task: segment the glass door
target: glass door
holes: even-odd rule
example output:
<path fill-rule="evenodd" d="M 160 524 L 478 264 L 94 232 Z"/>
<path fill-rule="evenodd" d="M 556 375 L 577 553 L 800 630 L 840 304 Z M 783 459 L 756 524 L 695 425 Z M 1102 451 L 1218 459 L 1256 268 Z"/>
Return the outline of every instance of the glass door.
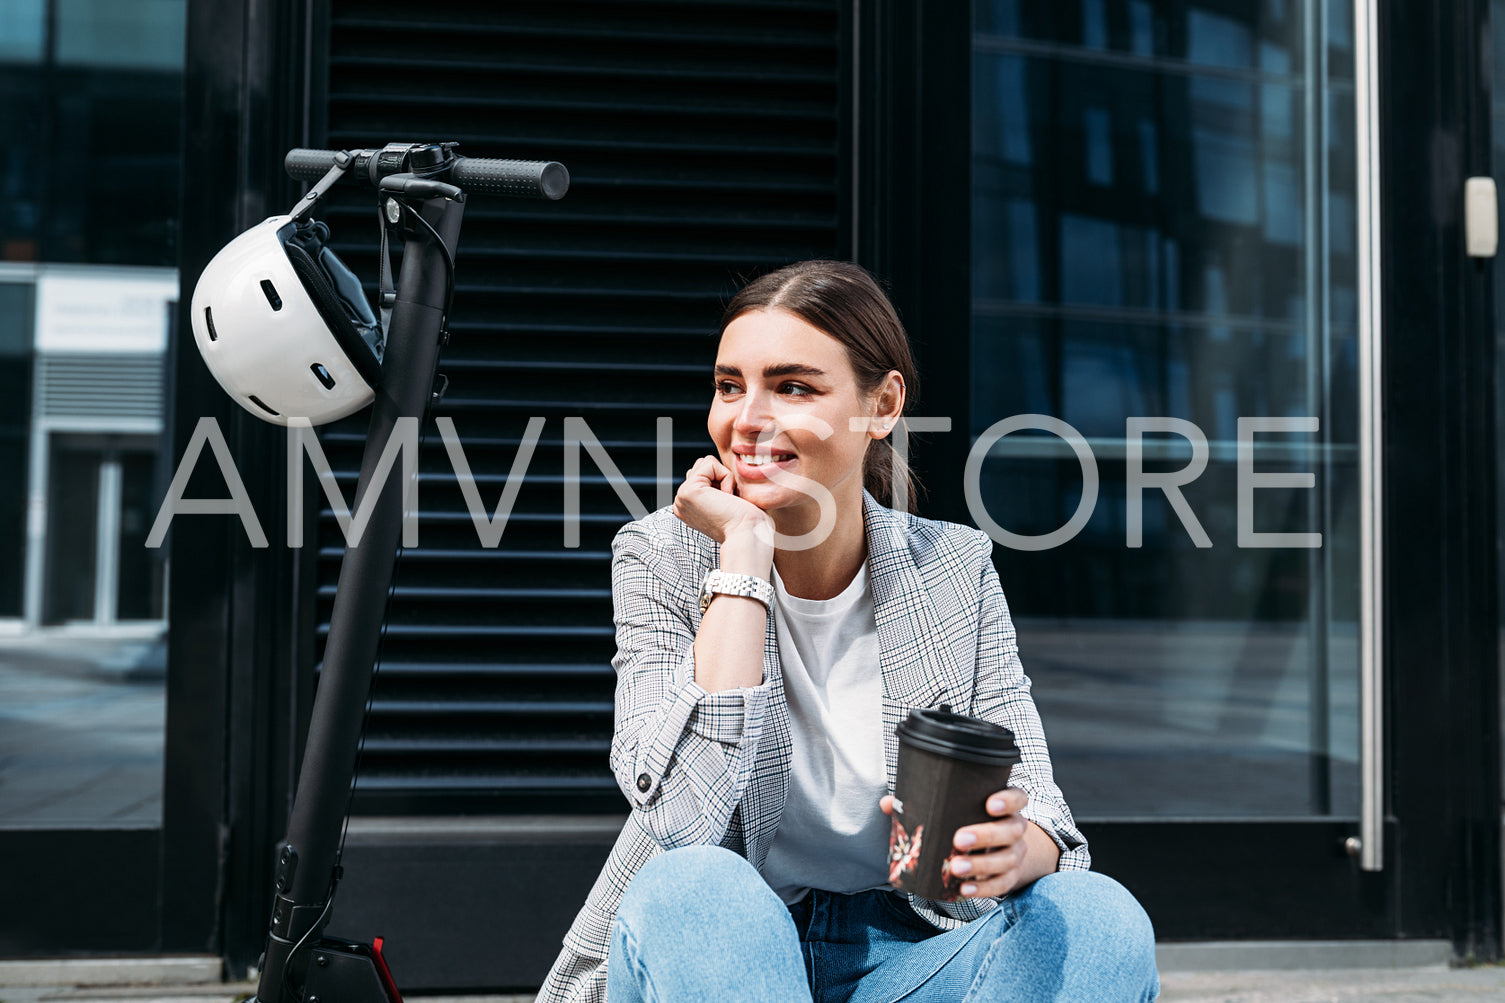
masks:
<path fill-rule="evenodd" d="M 106 626 L 125 621 L 159 621 L 163 619 L 165 564 L 160 551 L 144 545 L 155 511 L 153 492 L 158 462 L 154 440 L 128 436 L 67 433 L 51 434 L 47 497 L 50 524 L 44 578 L 43 623 L 90 623 Z"/>
<path fill-rule="evenodd" d="M 1203 938 L 1257 933 L 1258 919 L 1217 917 L 1217 879 L 1168 890 L 1162 868 L 1234 865 L 1240 849 L 1303 848 L 1307 888 L 1263 886 L 1277 900 L 1354 899 L 1363 880 L 1342 850 L 1360 812 L 1360 600 L 1359 385 L 1353 9 L 1345 0 L 1142 0 L 1039 4 L 1015 0 L 978 0 L 973 19 L 971 405 L 967 513 L 999 543 L 998 565 L 1019 629 L 1021 654 L 1051 740 L 1059 782 L 1094 843 L 1097 865 L 1141 892 L 1164 935 Z M 1332 916 L 1324 917 L 1263 930 L 1268 935 L 1333 935 Z"/>

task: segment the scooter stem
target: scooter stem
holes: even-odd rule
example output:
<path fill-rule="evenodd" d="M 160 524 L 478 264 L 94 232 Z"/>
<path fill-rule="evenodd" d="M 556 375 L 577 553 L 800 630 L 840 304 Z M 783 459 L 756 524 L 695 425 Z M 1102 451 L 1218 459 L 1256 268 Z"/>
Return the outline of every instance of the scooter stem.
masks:
<path fill-rule="evenodd" d="M 325 651 L 285 843 L 279 851 L 272 921 L 255 1003 L 306 1003 L 304 989 L 313 948 L 328 921 L 344 818 L 404 516 L 404 496 L 409 486 L 393 466 L 380 484 L 371 517 L 357 545 L 348 545 L 340 571 Z M 426 198 L 418 210 L 447 245 L 448 256 L 423 226 L 409 223 L 386 343 L 381 382 L 376 391 L 357 488 L 354 512 L 362 505 L 382 453 L 402 417 L 423 421 L 431 398 L 440 349 L 448 267 L 457 245 L 465 203 L 463 195 Z"/>

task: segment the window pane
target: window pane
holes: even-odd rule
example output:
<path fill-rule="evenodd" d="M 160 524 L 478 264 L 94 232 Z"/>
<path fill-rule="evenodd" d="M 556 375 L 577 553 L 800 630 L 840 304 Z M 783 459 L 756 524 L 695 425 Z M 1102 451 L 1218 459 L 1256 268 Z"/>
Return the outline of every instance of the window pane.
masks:
<path fill-rule="evenodd" d="M 182 71 L 183 45 L 187 0 L 57 0 L 57 61 L 63 65 Z"/>
<path fill-rule="evenodd" d="M 1061 418 L 1087 441 L 1096 488 L 1084 526 L 1071 540 L 1042 550 L 1025 541 L 999 551 L 999 564 L 1065 791 L 1082 816 L 1352 814 L 1357 808 L 1356 498 L 1352 86 L 1330 26 L 1352 16 L 1345 2 L 1308 17 L 1300 4 L 1270 0 L 1201 4 L 1083 0 L 1049 4 L 979 1 L 974 22 L 972 436 L 1015 414 Z M 1027 430 L 1000 439 L 989 450 L 979 484 L 986 517 L 1011 534 L 1046 537 L 1070 521 L 1087 491 L 1080 459 L 1064 439 Z"/>
<path fill-rule="evenodd" d="M 165 687 L 165 550 L 147 550 L 144 541 L 162 494 L 158 470 L 168 303 L 178 298 L 175 237 L 181 144 L 184 0 L 54 0 L 50 7 L 39 0 L 0 1 L 0 126 L 9 141 L 0 151 L 0 259 L 11 262 L 0 276 L 0 468 L 11 474 L 0 490 L 0 828 L 149 827 L 161 825 Z M 31 66 L 12 58 L 25 47 Z"/>
<path fill-rule="evenodd" d="M 0 63 L 39 63 L 45 56 L 45 0 L 6 0 L 0 7 Z"/>
<path fill-rule="evenodd" d="M 33 317 L 33 287 L 28 283 L 0 282 L 0 470 L 11 471 L 11 488 L 0 491 L 0 618 L 22 615 L 26 541 L 27 496 L 25 486 L 30 454 Z"/>

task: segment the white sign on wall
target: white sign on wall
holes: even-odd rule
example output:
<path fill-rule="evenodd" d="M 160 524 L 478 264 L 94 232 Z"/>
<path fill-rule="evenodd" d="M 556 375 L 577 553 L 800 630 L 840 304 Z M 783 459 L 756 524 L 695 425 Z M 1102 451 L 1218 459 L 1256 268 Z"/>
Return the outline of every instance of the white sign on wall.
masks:
<path fill-rule="evenodd" d="M 167 346 L 167 304 L 178 299 L 178 280 L 172 272 L 153 271 L 139 276 L 115 272 L 95 276 L 87 270 L 45 271 L 36 279 L 35 342 L 38 352 L 161 353 Z"/>

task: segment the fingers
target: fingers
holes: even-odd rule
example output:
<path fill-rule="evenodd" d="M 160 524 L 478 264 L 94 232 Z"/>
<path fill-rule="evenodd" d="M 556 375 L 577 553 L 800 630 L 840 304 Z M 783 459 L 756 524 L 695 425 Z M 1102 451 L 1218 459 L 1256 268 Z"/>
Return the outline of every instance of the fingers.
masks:
<path fill-rule="evenodd" d="M 1023 838 L 1025 820 L 1016 814 L 1028 804 L 1028 794 L 1020 788 L 1008 788 L 990 795 L 986 804 L 989 814 L 999 817 L 1002 821 L 979 823 L 959 828 L 954 835 L 953 844 L 959 851 L 972 852 Z"/>
<path fill-rule="evenodd" d="M 1010 846 L 1023 841 L 1028 823 L 1023 817 L 1016 814 L 998 821 L 971 825 L 957 830 L 953 840 L 953 846 L 957 851 L 965 853 L 977 853 Z"/>
<path fill-rule="evenodd" d="M 1022 839 L 1007 848 L 987 853 L 952 856 L 948 862 L 950 873 L 963 880 L 959 891 L 964 898 L 1006 895 L 1018 886 L 1026 855 L 1026 845 Z"/>
<path fill-rule="evenodd" d="M 1025 834 L 1029 823 L 1017 813 L 1028 803 L 1028 794 L 1019 788 L 1009 788 L 989 796 L 986 807 L 998 820 L 958 828 L 952 842 L 958 853 L 950 858 L 948 865 L 952 874 L 964 879 L 960 890 L 963 897 L 982 897 L 1006 894 L 1017 885 L 1026 852 Z"/>
<path fill-rule="evenodd" d="M 739 497 L 734 473 L 714 455 L 701 456 L 686 472 L 684 480 L 676 491 L 672 507 L 675 515 L 688 525 L 717 541 L 724 543 L 728 533 L 743 523 L 768 518 L 751 503 Z"/>
<path fill-rule="evenodd" d="M 713 486 L 731 494 L 734 487 L 732 471 L 712 455 L 701 456 L 686 472 L 684 485 L 690 487 Z"/>
<path fill-rule="evenodd" d="M 709 485 L 714 478 L 714 468 L 718 462 L 712 457 L 707 455 L 697 459 L 687 471 L 685 477 L 685 484 L 689 485 L 697 481 L 702 485 Z"/>
<path fill-rule="evenodd" d="M 713 458 L 709 456 L 702 456 L 686 471 L 684 480 L 676 491 L 673 503 L 673 511 L 681 520 L 687 517 L 687 496 L 695 492 L 711 485 L 711 479 Z"/>
<path fill-rule="evenodd" d="M 719 461 L 713 459 L 713 471 L 720 480 L 719 486 L 723 492 L 730 494 L 736 494 L 736 485 L 733 472 Z"/>
<path fill-rule="evenodd" d="M 1001 816 L 1018 812 L 1027 805 L 1029 799 L 1027 793 L 1019 788 L 1007 788 L 990 796 L 986 806 L 990 815 Z"/>

